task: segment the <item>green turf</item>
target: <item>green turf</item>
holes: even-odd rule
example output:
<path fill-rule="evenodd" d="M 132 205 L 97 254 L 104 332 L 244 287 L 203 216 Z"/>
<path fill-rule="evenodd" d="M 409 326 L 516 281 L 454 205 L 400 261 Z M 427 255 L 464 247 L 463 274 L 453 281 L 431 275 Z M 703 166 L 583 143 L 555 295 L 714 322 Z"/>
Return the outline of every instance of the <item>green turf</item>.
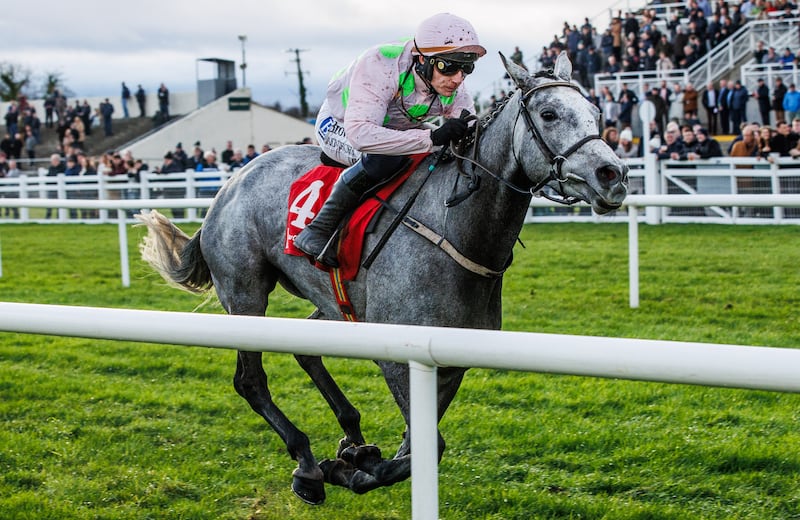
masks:
<path fill-rule="evenodd" d="M 360 495 L 329 486 L 326 504 L 315 508 L 301 503 L 288 489 L 294 464 L 280 440 L 232 389 L 235 355 L 233 351 L 0 333 L 0 518 L 19 519 L 196 519 L 401 519 L 410 517 L 410 482 Z M 440 426 L 449 446 L 440 467 L 440 517 L 448 519 L 800 519 L 800 447 L 798 395 L 475 369 L 468 373 L 463 388 Z M 526 226 L 504 285 L 504 329 L 511 330 L 790 347 L 800 347 L 798 227 L 762 227 L 695 225 L 641 226 L 641 308 L 628 307 L 627 229 L 624 224 L 550 224 Z M 0 301 L 219 313 L 219 306 L 169 287 L 134 255 L 142 228 L 130 228 L 131 288 L 121 288 L 116 226 L 0 225 L 3 276 L 0 280 Z M 274 399 L 309 437 L 318 458 L 331 457 L 341 434 L 329 409 L 290 355 L 264 355 Z M 369 362 L 331 359 L 327 365 L 362 413 L 365 436 L 391 454 L 404 428 L 377 369 Z M 270 315 L 303 318 L 313 309 L 280 291 L 271 298 Z"/>

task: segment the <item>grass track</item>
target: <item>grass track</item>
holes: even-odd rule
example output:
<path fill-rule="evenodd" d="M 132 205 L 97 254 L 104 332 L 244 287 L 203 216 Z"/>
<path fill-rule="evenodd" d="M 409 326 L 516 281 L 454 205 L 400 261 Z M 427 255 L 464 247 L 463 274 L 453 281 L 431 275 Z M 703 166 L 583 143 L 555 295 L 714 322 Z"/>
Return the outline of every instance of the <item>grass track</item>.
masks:
<path fill-rule="evenodd" d="M 397 519 L 410 517 L 410 486 L 408 482 L 360 496 L 329 486 L 326 505 L 311 508 L 293 497 L 288 487 L 293 464 L 279 439 L 231 388 L 235 354 L 229 351 L 11 334 L 0 333 L 0 518 L 25 519 L 109 518 Z M 605 518 L 610 519 L 800 519 L 800 445 L 798 396 L 787 394 L 472 369 L 441 427 L 449 446 L 440 469 L 441 517 L 451 519 Z M 505 329 L 514 330 L 791 347 L 800 347 L 798 227 L 640 226 L 641 309 L 628 309 L 627 229 L 624 225 L 550 224 L 525 227 L 505 284 Z M 120 288 L 116 226 L 0 226 L 3 266 L 0 299 L 8 301 L 184 311 L 193 311 L 203 299 L 169 288 L 139 260 L 132 260 L 130 289 Z M 264 355 L 274 398 L 310 437 L 318 458 L 330 457 L 340 435 L 328 407 L 289 355 Z M 398 442 L 402 424 L 377 369 L 367 361 L 328 360 L 329 367 L 362 413 L 365 434 L 389 453 Z M 271 300 L 270 315 L 300 318 L 310 313 L 310 307 L 280 291 Z M 132 257 L 142 230 L 136 227 L 129 240 Z M 196 312 L 221 312 L 212 302 Z"/>

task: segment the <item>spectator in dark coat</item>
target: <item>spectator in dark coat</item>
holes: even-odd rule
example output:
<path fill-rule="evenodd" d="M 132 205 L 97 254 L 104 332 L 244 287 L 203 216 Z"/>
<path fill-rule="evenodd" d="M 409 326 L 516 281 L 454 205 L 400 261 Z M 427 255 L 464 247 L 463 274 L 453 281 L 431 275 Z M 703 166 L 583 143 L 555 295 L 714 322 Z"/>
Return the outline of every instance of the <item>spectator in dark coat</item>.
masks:
<path fill-rule="evenodd" d="M 187 154 L 183 148 L 181 142 L 176 144 L 175 149 L 173 153 L 175 162 L 181 165 L 185 169 L 193 169 L 192 165 L 190 164 L 190 160 Z"/>
<path fill-rule="evenodd" d="M 186 171 L 182 160 L 171 152 L 167 152 L 164 157 L 164 161 L 161 167 L 157 168 L 155 171 L 160 174 L 181 173 Z M 163 189 L 163 197 L 169 199 L 176 199 L 185 198 L 186 194 L 185 188 L 175 187 L 171 187 Z M 171 208 L 173 218 L 183 218 L 185 214 L 184 208 Z"/>
<path fill-rule="evenodd" d="M 719 83 L 719 105 L 720 125 L 722 134 L 727 135 L 731 133 L 730 118 L 730 105 L 731 89 L 728 88 L 727 80 L 721 79 Z M 740 128 L 736 127 L 732 131 L 738 132 Z"/>
<path fill-rule="evenodd" d="M 701 128 L 695 133 L 698 144 L 696 151 L 700 159 L 706 159 L 723 156 L 723 154 L 719 142 L 709 136 L 708 132 L 705 128 Z"/>
<path fill-rule="evenodd" d="M 158 98 L 160 115 L 163 121 L 167 121 L 169 118 L 169 91 L 165 84 L 161 83 L 157 93 Z"/>
<path fill-rule="evenodd" d="M 706 89 L 703 93 L 701 103 L 705 110 L 707 117 L 708 124 L 707 125 L 710 132 L 713 135 L 717 133 L 717 126 L 719 107 L 719 91 L 714 86 L 714 82 L 709 82 Z"/>
<path fill-rule="evenodd" d="M 692 127 L 688 125 L 684 125 L 681 129 L 683 144 L 681 151 L 679 153 L 679 160 L 694 160 L 700 158 L 698 150 L 699 148 L 699 143 Z"/>
<path fill-rule="evenodd" d="M 100 104 L 100 112 L 102 116 L 105 136 L 113 136 L 112 121 L 112 115 L 114 112 L 114 108 L 107 97 L 105 101 Z"/>
<path fill-rule="evenodd" d="M 776 121 L 783 120 L 785 119 L 785 112 L 783 106 L 784 97 L 787 91 L 787 88 L 780 77 L 775 78 L 775 85 L 772 94 L 772 108 L 775 112 L 775 117 Z"/>
<path fill-rule="evenodd" d="M 140 113 L 140 117 L 145 117 L 145 109 L 146 95 L 143 88 L 140 83 L 135 94 L 136 101 L 139 107 Z"/>
<path fill-rule="evenodd" d="M 633 101 L 629 97 L 628 93 L 623 93 L 620 99 L 620 108 L 619 123 L 622 129 L 623 128 L 632 126 L 633 109 L 635 105 Z"/>
<path fill-rule="evenodd" d="M 675 129 L 667 129 L 664 133 L 664 141 L 657 151 L 657 155 L 658 159 L 665 160 L 671 159 L 674 160 L 678 160 L 683 149 L 682 141 L 678 140 L 679 130 Z"/>
<path fill-rule="evenodd" d="M 769 125 L 770 123 L 771 100 L 768 86 L 765 83 L 763 78 L 758 78 L 756 91 L 752 95 L 757 99 L 760 113 L 763 125 Z"/>
<path fill-rule="evenodd" d="M 730 99 L 730 106 L 731 122 L 734 128 L 739 128 L 742 122 L 746 122 L 746 108 L 748 97 L 749 97 L 747 89 L 742 85 L 740 80 L 736 80 Z"/>
<path fill-rule="evenodd" d="M 782 120 L 777 122 L 776 127 L 776 133 L 771 137 L 769 145 L 772 152 L 780 154 L 780 156 L 786 157 L 790 155 L 790 150 L 796 146 L 796 139 L 793 139 L 790 124 Z"/>
<path fill-rule="evenodd" d="M 58 152 L 50 155 L 50 164 L 49 162 L 47 177 L 56 177 L 57 175 L 65 172 L 66 166 Z M 48 219 L 52 216 L 57 216 L 57 210 L 53 208 L 47 208 L 45 218 Z M 47 191 L 47 197 L 51 199 L 55 199 L 59 197 L 56 191 Z"/>

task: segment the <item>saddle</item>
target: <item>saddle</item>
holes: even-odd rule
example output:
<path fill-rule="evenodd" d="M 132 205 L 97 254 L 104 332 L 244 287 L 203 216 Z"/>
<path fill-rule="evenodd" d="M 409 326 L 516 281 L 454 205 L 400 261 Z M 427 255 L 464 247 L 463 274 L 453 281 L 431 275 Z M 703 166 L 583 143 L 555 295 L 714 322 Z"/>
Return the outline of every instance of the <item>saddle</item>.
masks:
<path fill-rule="evenodd" d="M 411 155 L 412 161 L 407 169 L 383 186 L 371 196 L 367 197 L 345 221 L 340 228 L 336 245 L 339 263 L 338 277 L 345 281 L 354 279 L 359 269 L 365 235 L 369 232 L 370 224 L 385 201 L 394 193 L 429 154 Z M 333 186 L 345 168 L 343 167 L 320 164 L 297 179 L 290 187 L 288 202 L 288 214 L 283 253 L 295 256 L 306 256 L 294 246 L 294 238 L 313 218 L 318 212 L 331 192 Z M 318 269 L 330 271 L 328 267 L 311 260 Z"/>

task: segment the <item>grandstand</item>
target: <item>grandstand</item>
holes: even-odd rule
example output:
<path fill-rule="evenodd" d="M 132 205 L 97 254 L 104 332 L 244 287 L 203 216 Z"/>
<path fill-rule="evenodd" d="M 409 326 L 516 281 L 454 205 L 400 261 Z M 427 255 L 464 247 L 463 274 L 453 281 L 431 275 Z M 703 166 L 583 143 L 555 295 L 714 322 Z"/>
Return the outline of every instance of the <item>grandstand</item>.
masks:
<path fill-rule="evenodd" d="M 792 83 L 800 84 L 800 68 L 796 59 L 790 62 L 759 63 L 754 54 L 758 42 L 763 42 L 764 48 L 772 47 L 777 50 L 800 48 L 800 20 L 796 6 L 785 0 L 718 2 L 690 0 L 686 2 L 667 3 L 652 1 L 640 8 L 623 13 L 621 9 L 614 13 L 615 5 L 608 9 L 607 27 L 600 27 L 603 21 L 586 19 L 582 27 L 566 24 L 561 37 L 550 44 L 535 61 L 527 64 L 530 70 L 537 70 L 548 65 L 554 54 L 566 49 L 575 65 L 575 81 L 581 81 L 581 45 L 586 48 L 587 44 L 595 47 L 601 56 L 602 66 L 583 86 L 597 93 L 607 90 L 617 97 L 624 83 L 643 101 L 652 86 L 679 84 L 683 86 L 692 83 L 702 96 L 708 83 L 718 84 L 721 79 L 740 80 L 749 93 L 755 92 L 758 78 L 763 78 L 770 89 L 779 76 L 787 86 Z M 684 68 L 677 63 L 671 68 L 648 67 L 643 63 L 617 71 L 609 70 L 607 59 L 609 54 L 631 45 L 638 45 L 640 58 L 644 56 L 644 50 L 649 44 L 659 49 L 659 41 L 647 43 L 647 40 L 658 40 L 660 35 L 666 35 L 674 58 L 680 58 L 681 50 L 675 47 L 691 44 L 692 37 L 700 33 L 693 14 L 707 4 L 704 16 L 710 20 L 709 27 L 719 15 L 721 20 L 735 17 L 739 22 L 735 31 L 720 37 L 709 31 L 702 34 L 694 51 L 699 57 Z M 746 113 L 746 121 L 760 120 L 757 101 L 750 97 Z M 617 29 L 621 42 L 609 47 L 606 33 L 614 31 L 619 24 L 625 27 Z M 632 122 L 635 135 L 642 136 L 642 130 L 635 106 Z M 701 124 L 708 125 L 703 111 L 698 114 Z M 637 31 L 631 40 L 627 29 L 635 27 Z M 585 38 L 585 29 L 588 25 L 591 37 Z M 733 137 L 717 136 L 724 141 Z M 754 6 L 761 6 L 759 11 Z"/>

